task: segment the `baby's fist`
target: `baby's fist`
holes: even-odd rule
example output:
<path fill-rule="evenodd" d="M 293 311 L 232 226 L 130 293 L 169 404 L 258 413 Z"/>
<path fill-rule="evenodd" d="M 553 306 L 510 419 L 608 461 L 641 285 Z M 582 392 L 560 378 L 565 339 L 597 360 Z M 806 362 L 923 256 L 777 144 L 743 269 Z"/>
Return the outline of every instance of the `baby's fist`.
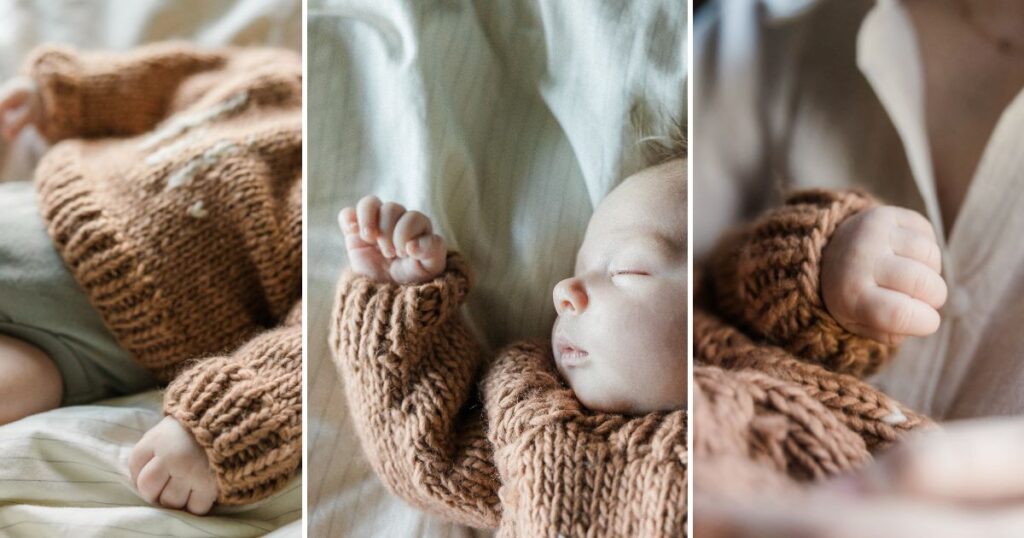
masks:
<path fill-rule="evenodd" d="M 133 449 L 129 459 L 131 478 L 140 494 L 147 502 L 175 509 L 184 509 L 196 515 L 204 515 L 211 509 L 218 495 L 216 479 L 210 469 L 206 454 L 193 437 L 176 419 L 168 416 L 146 433 Z"/>
<path fill-rule="evenodd" d="M 822 295 L 828 312 L 844 327 L 853 333 L 891 345 L 897 344 L 906 336 L 924 336 L 937 331 L 940 321 L 938 310 L 946 301 L 947 287 L 941 276 L 941 253 L 932 227 L 928 220 L 914 211 L 892 206 L 880 206 L 850 217 L 839 226 L 824 251 L 821 272 Z"/>
<path fill-rule="evenodd" d="M 15 139 L 22 130 L 29 124 L 38 124 L 42 116 L 41 105 L 36 86 L 32 80 L 22 75 L 9 80 L 0 87 L 0 134 L 8 141 Z"/>
<path fill-rule="evenodd" d="M 383 203 L 375 196 L 366 196 L 359 201 L 356 208 L 346 207 L 338 215 L 339 224 L 345 237 L 350 265 L 354 272 L 382 282 L 392 282 L 407 284 L 426 282 L 440 275 L 445 270 L 447 254 L 443 238 L 433 233 L 431 220 L 419 211 L 408 211 L 398 203 Z"/>

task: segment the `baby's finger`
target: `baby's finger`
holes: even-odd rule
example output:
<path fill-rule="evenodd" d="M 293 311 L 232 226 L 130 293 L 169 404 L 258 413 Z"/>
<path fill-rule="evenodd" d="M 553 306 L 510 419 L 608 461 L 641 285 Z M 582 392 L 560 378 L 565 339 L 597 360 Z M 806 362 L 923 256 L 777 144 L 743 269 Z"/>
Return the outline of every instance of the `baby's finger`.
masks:
<path fill-rule="evenodd" d="M 163 490 L 170 478 L 169 474 L 158 458 L 152 458 L 145 466 L 140 473 L 137 482 L 137 488 L 139 493 L 145 501 L 151 504 L 156 504 Z"/>
<path fill-rule="evenodd" d="M 364 240 L 368 242 L 372 242 L 376 240 L 378 236 L 378 232 L 377 227 L 379 219 L 379 212 L 381 205 L 381 201 L 375 196 L 370 195 L 363 198 L 357 203 L 357 212 L 361 235 Z"/>
<path fill-rule="evenodd" d="M 364 241 L 360 235 L 356 234 L 345 235 L 345 241 L 347 250 L 351 252 L 357 250 L 368 248 L 378 249 L 377 248 L 376 244 Z"/>
<path fill-rule="evenodd" d="M 358 234 L 359 230 L 358 216 L 355 209 L 351 207 L 345 207 L 338 213 L 338 223 L 341 230 L 346 236 L 352 234 Z"/>
<path fill-rule="evenodd" d="M 936 272 L 941 274 L 941 253 L 938 245 L 934 239 L 916 230 L 911 230 L 901 227 L 892 228 L 890 239 L 890 245 L 894 254 L 921 262 Z"/>
<path fill-rule="evenodd" d="M 145 436 L 133 449 L 129 457 L 128 463 L 129 467 L 130 477 L 133 483 L 137 483 L 140 472 L 144 467 L 154 456 L 153 448 L 146 443 Z"/>
<path fill-rule="evenodd" d="M 431 274 L 437 274 L 444 270 L 445 267 L 447 254 L 444 241 L 442 237 L 436 234 L 428 236 L 424 236 L 409 244 L 410 255 L 418 261 L 424 270 Z"/>
<path fill-rule="evenodd" d="M 916 231 L 935 241 L 935 231 L 930 221 L 918 212 L 900 207 L 891 207 L 895 216 L 897 224 L 902 227 L 911 230 Z"/>
<path fill-rule="evenodd" d="M 6 140 L 13 140 L 32 120 L 31 112 L 27 107 L 22 109 L 12 111 L 6 114 L 6 117 L 2 123 L 3 127 L 3 135 Z"/>
<path fill-rule="evenodd" d="M 396 256 L 396 249 L 393 240 L 393 232 L 399 220 L 406 211 L 402 205 L 392 202 L 387 202 L 381 207 L 379 225 L 379 236 L 378 241 L 382 254 L 388 258 L 392 258 Z"/>
<path fill-rule="evenodd" d="M 403 215 L 396 226 L 394 234 L 394 243 L 395 247 L 403 252 L 405 256 L 411 256 L 409 249 L 409 243 L 423 236 L 429 236 L 432 232 L 432 225 L 428 217 L 422 213 L 417 211 L 409 211 Z"/>
<path fill-rule="evenodd" d="M 921 262 L 899 256 L 884 256 L 877 261 L 874 270 L 874 277 L 877 284 L 884 288 L 902 293 L 924 302 L 935 309 L 939 309 L 944 304 L 947 294 L 947 286 L 939 274 Z"/>
<path fill-rule="evenodd" d="M 216 500 L 217 496 L 217 492 L 215 487 L 199 487 L 192 490 L 185 508 L 191 513 L 197 515 L 204 515 L 209 512 Z"/>
<path fill-rule="evenodd" d="M 185 507 L 189 499 L 191 489 L 187 481 L 181 478 L 171 477 L 163 489 L 159 498 L 159 502 L 162 506 L 177 509 Z"/>
<path fill-rule="evenodd" d="M 860 324 L 892 335 L 923 336 L 934 333 L 938 328 L 940 321 L 939 313 L 928 304 L 899 292 L 880 287 L 868 287 L 859 299 L 854 311 L 854 315 Z"/>
<path fill-rule="evenodd" d="M 12 79 L 0 87 L 0 114 L 8 110 L 27 105 L 30 95 L 27 86 L 18 79 Z"/>

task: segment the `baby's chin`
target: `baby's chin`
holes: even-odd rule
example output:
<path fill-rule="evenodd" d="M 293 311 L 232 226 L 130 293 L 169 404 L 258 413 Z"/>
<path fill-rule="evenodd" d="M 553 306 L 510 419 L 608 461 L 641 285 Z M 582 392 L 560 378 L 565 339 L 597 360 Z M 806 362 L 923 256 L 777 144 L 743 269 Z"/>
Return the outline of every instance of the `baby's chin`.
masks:
<path fill-rule="evenodd" d="M 568 384 L 573 390 L 577 398 L 583 406 L 590 411 L 598 413 L 606 413 L 626 415 L 638 415 L 645 414 L 638 402 L 624 398 L 612 396 L 599 390 L 592 390 L 584 384 L 575 385 L 570 381 Z"/>
<path fill-rule="evenodd" d="M 567 380 L 567 384 L 573 389 L 576 397 L 585 408 L 593 412 L 637 416 L 643 415 L 655 412 L 668 412 L 686 408 L 685 401 L 679 403 L 678 398 L 654 398 L 647 401 L 641 401 L 625 396 L 613 396 L 609 391 L 591 387 L 584 383 L 573 384 L 571 380 Z M 617 392 L 626 395 L 630 394 L 633 390 L 622 386 Z"/>

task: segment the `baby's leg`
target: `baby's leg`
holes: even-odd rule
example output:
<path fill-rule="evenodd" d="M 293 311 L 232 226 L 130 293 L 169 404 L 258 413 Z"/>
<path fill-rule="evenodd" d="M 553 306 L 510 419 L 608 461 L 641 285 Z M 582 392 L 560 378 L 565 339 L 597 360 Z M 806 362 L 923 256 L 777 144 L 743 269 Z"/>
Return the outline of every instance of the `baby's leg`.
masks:
<path fill-rule="evenodd" d="M 6 424 L 31 415 L 56 408 L 60 405 L 63 393 L 63 384 L 61 375 L 56 365 L 44 351 L 24 341 L 8 336 L 0 334 L 0 424 Z"/>

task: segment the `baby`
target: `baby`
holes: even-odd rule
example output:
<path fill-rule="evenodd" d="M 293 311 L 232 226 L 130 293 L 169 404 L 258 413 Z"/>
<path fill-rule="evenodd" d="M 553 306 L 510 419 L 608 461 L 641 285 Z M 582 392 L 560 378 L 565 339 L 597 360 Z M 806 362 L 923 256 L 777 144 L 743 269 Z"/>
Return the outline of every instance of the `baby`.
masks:
<path fill-rule="evenodd" d="M 684 532 L 686 512 L 686 386 L 687 268 L 685 159 L 679 154 L 628 178 L 601 202 L 591 220 L 576 259 L 575 275 L 556 284 L 552 297 L 558 316 L 549 342 L 521 342 L 504 349 L 487 365 L 458 312 L 473 282 L 468 266 L 458 254 L 449 252 L 425 215 L 370 196 L 339 213 L 348 251 L 350 268 L 342 280 L 332 341 L 360 436 L 374 469 L 394 492 L 420 507 L 474 527 L 499 527 L 501 536 L 555 535 L 678 536 Z"/>
<path fill-rule="evenodd" d="M 82 404 L 167 383 L 162 407 L 166 417 L 141 438 L 127 461 L 131 480 L 146 501 L 203 515 L 216 503 L 245 504 L 270 495 L 291 479 L 301 462 L 301 181 L 302 165 L 301 60 L 291 52 L 266 49 L 197 50 L 181 44 L 159 44 L 124 53 L 85 53 L 58 47 L 42 47 L 27 61 L 24 73 L 0 89 L 0 121 L 4 138 L 11 140 L 30 124 L 52 145 L 36 170 L 35 181 L 0 184 L 0 395 L 0 424 L 63 405 Z"/>
<path fill-rule="evenodd" d="M 351 265 L 341 283 L 332 341 L 360 436 L 374 468 L 391 490 L 415 505 L 471 526 L 500 526 L 501 535 L 681 535 L 685 520 L 685 406 L 686 248 L 684 159 L 673 159 L 626 179 L 595 211 L 577 258 L 575 276 L 557 284 L 552 297 L 558 315 L 550 344 L 529 342 L 511 345 L 487 365 L 457 313 L 472 283 L 465 261 L 450 251 L 423 214 L 369 196 L 339 214 Z M 881 206 L 862 193 L 798 193 L 787 205 L 724 241 L 712 263 L 694 324 L 697 429 L 695 443 L 710 482 L 743 475 L 750 486 L 768 483 L 760 469 L 799 479 L 821 477 L 857 467 L 873 451 L 930 422 L 855 377 L 878 370 L 901 337 L 934 332 L 946 291 L 939 273 L 939 251 L 928 222 L 912 211 Z"/>

